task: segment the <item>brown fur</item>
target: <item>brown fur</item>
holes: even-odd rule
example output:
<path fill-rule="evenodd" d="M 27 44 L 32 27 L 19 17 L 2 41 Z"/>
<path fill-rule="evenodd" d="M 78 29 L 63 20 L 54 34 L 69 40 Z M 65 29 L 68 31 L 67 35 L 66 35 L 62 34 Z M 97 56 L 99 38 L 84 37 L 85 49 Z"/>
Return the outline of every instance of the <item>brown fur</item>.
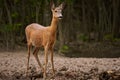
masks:
<path fill-rule="evenodd" d="M 34 57 L 35 56 L 36 61 L 37 61 L 39 66 L 41 67 L 43 72 L 44 72 L 44 78 L 46 78 L 46 74 L 48 59 L 48 50 L 50 50 L 51 56 L 51 62 L 53 71 L 53 75 L 55 73 L 54 70 L 53 55 L 53 50 L 54 44 L 56 40 L 56 36 L 57 24 L 59 20 L 59 18 L 63 17 L 62 16 L 61 12 L 62 8 L 62 3 L 59 7 L 55 8 L 54 9 L 54 4 L 52 8 L 53 17 L 51 23 L 51 25 L 46 27 L 43 26 L 36 23 L 33 23 L 27 26 L 25 30 L 27 40 L 28 50 L 28 58 L 27 67 L 27 71 L 28 73 L 29 66 L 30 50 L 31 46 L 34 46 L 35 48 L 34 52 L 33 53 Z M 40 47 L 44 47 L 45 53 L 45 67 L 43 68 L 38 58 L 37 52 L 38 53 Z"/>

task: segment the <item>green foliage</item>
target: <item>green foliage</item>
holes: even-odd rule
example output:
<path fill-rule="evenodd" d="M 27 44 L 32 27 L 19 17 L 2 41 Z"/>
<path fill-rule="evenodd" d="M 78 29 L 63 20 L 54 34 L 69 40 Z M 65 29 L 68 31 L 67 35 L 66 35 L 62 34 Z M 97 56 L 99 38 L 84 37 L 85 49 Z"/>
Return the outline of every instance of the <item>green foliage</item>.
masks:
<path fill-rule="evenodd" d="M 23 25 L 21 23 L 17 23 L 15 24 L 14 25 L 13 30 L 15 31 L 19 31 L 21 26 Z"/>
<path fill-rule="evenodd" d="M 7 32 L 13 31 L 12 30 L 12 25 L 8 24 L 4 24 L 4 26 L 3 24 L 1 29 L 0 27 L 0 32 L 4 32 L 2 33 Z"/>
<path fill-rule="evenodd" d="M 16 23 L 18 24 L 12 24 L 14 25 L 9 24 L 5 24 L 0 27 L 0 32 L 4 33 L 7 32 L 18 31 L 19 30 L 21 25 L 23 24 L 20 23 Z"/>
<path fill-rule="evenodd" d="M 114 39 L 112 34 L 107 34 L 105 35 L 104 35 L 103 39 L 106 41 L 113 41 Z"/>
<path fill-rule="evenodd" d="M 12 18 L 16 18 L 20 15 L 16 12 L 15 12 L 11 14 Z"/>
<path fill-rule="evenodd" d="M 116 38 L 114 39 L 116 42 L 120 42 L 120 38 Z"/>
<path fill-rule="evenodd" d="M 103 39 L 106 41 L 117 42 L 119 42 L 120 40 L 120 38 L 114 38 L 112 34 L 108 34 L 104 35 Z"/>
<path fill-rule="evenodd" d="M 60 50 L 60 52 L 65 53 L 63 52 L 68 52 L 70 48 L 69 47 L 68 45 L 63 45 Z"/>
<path fill-rule="evenodd" d="M 84 41 L 88 41 L 89 37 L 87 35 L 83 34 L 79 34 L 78 37 L 78 39 Z"/>

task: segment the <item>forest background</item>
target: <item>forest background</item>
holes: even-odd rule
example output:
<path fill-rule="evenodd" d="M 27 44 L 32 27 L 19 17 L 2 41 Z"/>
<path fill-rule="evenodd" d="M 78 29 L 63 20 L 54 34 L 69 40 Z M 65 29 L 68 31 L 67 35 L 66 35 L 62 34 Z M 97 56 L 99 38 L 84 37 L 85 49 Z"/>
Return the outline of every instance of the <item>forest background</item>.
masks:
<path fill-rule="evenodd" d="M 65 7 L 63 11 L 63 19 L 59 22 L 58 27 L 57 36 L 57 40 L 55 46 L 55 50 L 64 53 L 65 55 L 69 54 L 69 56 L 87 56 L 87 58 L 89 53 L 89 56 L 95 55 L 100 56 L 102 57 L 104 53 L 109 53 L 105 55 L 110 55 L 110 57 L 114 57 L 112 56 L 119 57 L 120 55 L 120 5 L 120 0 L 53 0 L 56 5 L 56 6 L 63 2 L 65 2 Z M 25 29 L 27 25 L 35 22 L 45 26 L 47 26 L 50 24 L 51 20 L 52 17 L 51 12 L 50 0 L 0 0 L 0 47 L 2 52 L 2 50 L 13 51 L 19 49 L 26 49 L 26 42 Z M 73 53 L 73 51 L 75 55 L 71 55 L 68 53 Z"/>

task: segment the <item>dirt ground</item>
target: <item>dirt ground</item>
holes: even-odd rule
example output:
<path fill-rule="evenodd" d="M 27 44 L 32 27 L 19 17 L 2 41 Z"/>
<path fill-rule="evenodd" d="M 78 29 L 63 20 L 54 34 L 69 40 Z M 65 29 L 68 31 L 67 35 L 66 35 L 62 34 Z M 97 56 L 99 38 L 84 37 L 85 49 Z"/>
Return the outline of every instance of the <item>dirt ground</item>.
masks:
<path fill-rule="evenodd" d="M 55 66 L 56 74 L 54 77 L 50 77 L 52 76 L 52 72 L 51 67 L 50 60 L 49 61 L 48 65 L 47 74 L 48 80 L 50 79 L 51 80 L 120 80 L 120 58 L 70 58 L 57 55 L 55 55 L 54 58 L 54 62 Z M 27 55 L 26 51 L 17 51 L 15 52 L 0 52 L 0 80 L 43 80 L 41 72 L 41 70 L 38 65 L 34 58 L 34 57 L 31 53 L 30 64 L 30 68 L 28 76 L 25 75 L 26 69 Z M 44 63 L 44 58 L 43 54 L 39 53 L 39 57 L 42 64 Z M 49 58 L 50 59 L 50 56 Z"/>

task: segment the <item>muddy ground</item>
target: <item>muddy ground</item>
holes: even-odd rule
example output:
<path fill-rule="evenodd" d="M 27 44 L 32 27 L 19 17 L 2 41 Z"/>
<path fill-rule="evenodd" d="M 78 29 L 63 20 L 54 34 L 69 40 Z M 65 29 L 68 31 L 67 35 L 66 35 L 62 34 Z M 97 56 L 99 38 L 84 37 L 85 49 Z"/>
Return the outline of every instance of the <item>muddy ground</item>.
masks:
<path fill-rule="evenodd" d="M 56 74 L 54 77 L 50 77 L 52 76 L 52 72 L 51 67 L 50 60 L 49 60 L 47 72 L 47 75 L 50 80 L 120 80 L 120 58 L 80 58 L 72 58 L 60 56 L 59 55 L 55 55 L 54 58 L 54 62 L 55 66 Z M 0 80 L 43 80 L 42 78 L 41 69 L 39 67 L 32 54 L 31 53 L 30 64 L 30 68 L 28 76 L 25 75 L 26 69 L 27 55 L 26 51 L 18 51 L 14 52 L 0 52 Z M 42 64 L 44 63 L 44 58 L 43 54 L 39 53 L 39 57 Z"/>

